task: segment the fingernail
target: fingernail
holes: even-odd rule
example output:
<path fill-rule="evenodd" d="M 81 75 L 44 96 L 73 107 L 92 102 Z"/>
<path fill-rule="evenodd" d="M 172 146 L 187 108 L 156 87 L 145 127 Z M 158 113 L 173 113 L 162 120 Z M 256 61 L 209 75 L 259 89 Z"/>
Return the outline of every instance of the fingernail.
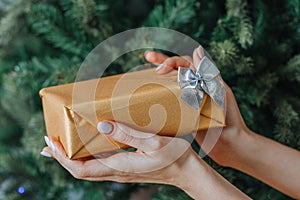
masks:
<path fill-rule="evenodd" d="M 47 157 L 51 158 L 52 157 L 50 153 L 46 151 L 42 150 L 44 151 L 40 152 L 41 155 Z"/>
<path fill-rule="evenodd" d="M 159 71 L 166 65 L 163 64 L 162 64 L 158 65 L 158 66 L 155 70 L 155 71 Z"/>
<path fill-rule="evenodd" d="M 205 56 L 204 55 L 203 47 L 200 45 L 199 44 L 198 51 L 198 55 L 201 57 Z"/>
<path fill-rule="evenodd" d="M 51 144 L 50 139 L 46 136 L 44 136 L 44 139 L 47 145 L 47 146 L 51 148 Z"/>
<path fill-rule="evenodd" d="M 113 124 L 110 123 L 105 121 L 101 121 L 103 122 L 99 122 L 97 128 L 99 132 L 107 135 L 111 133 L 112 132 L 114 127 L 113 128 Z"/>
<path fill-rule="evenodd" d="M 44 136 L 45 141 L 48 147 L 50 147 L 53 152 L 54 154 L 56 150 L 56 148 L 53 142 L 46 136 Z"/>

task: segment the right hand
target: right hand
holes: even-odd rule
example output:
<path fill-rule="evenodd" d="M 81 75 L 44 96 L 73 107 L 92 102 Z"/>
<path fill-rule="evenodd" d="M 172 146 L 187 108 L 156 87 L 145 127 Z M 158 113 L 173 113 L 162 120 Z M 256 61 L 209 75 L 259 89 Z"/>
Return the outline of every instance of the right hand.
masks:
<path fill-rule="evenodd" d="M 242 117 L 233 93 L 224 81 L 226 92 L 225 105 L 226 109 L 226 127 L 211 129 L 208 131 L 201 131 L 196 135 L 196 139 L 201 147 L 214 161 L 223 166 L 230 167 L 250 175 L 293 198 L 298 199 L 300 198 L 300 193 L 299 191 L 300 185 L 299 181 L 300 152 L 264 137 L 248 129 Z M 165 55 L 154 52 L 149 52 L 145 55 L 148 62 L 167 63 L 159 72 L 161 74 L 167 73 L 170 68 L 178 68 L 179 65 L 183 67 L 192 67 L 187 61 L 189 60 L 182 57 L 173 57 L 169 58 Z M 197 66 L 204 55 L 202 47 L 198 47 L 193 54 L 193 65 Z"/>
<path fill-rule="evenodd" d="M 223 166 L 232 166 L 234 161 L 234 157 L 239 150 L 239 138 L 250 132 L 245 123 L 241 115 L 236 101 L 233 93 L 229 86 L 223 81 L 226 91 L 225 107 L 226 111 L 226 127 L 221 128 L 215 128 L 212 130 L 210 130 L 208 136 L 206 131 L 199 131 L 195 138 L 201 147 L 214 161 Z M 185 67 L 194 69 L 199 63 L 204 55 L 204 49 L 200 46 L 194 50 L 193 55 L 193 59 L 188 56 L 178 57 L 180 56 L 169 57 L 163 54 L 157 52 L 151 51 L 145 52 L 145 56 L 146 60 L 154 64 L 159 65 L 157 72 L 159 74 L 165 74 L 169 72 L 173 69 L 178 69 L 178 67 Z M 206 135 L 209 141 L 203 142 Z"/>

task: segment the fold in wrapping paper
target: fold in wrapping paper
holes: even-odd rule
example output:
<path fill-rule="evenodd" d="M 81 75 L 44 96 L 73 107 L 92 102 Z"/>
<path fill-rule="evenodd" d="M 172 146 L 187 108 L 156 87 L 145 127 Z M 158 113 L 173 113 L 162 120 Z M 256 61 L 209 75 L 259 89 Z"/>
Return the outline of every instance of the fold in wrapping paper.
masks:
<path fill-rule="evenodd" d="M 142 71 L 134 72 L 108 77 L 45 88 L 40 91 L 40 95 L 42 99 L 47 133 L 50 136 L 54 136 L 60 140 L 69 158 L 74 159 L 82 158 L 101 153 L 129 147 L 125 145 L 112 140 L 101 134 L 99 134 L 96 127 L 98 122 L 104 120 L 111 120 L 120 122 L 140 131 L 148 132 L 161 135 L 174 136 L 186 134 L 199 130 L 203 130 L 213 127 L 220 127 L 225 126 L 225 120 L 224 111 L 219 107 L 205 94 L 199 110 L 195 110 L 180 99 L 181 91 L 177 82 L 177 70 L 165 75 L 157 75 L 154 69 L 148 69 Z"/>

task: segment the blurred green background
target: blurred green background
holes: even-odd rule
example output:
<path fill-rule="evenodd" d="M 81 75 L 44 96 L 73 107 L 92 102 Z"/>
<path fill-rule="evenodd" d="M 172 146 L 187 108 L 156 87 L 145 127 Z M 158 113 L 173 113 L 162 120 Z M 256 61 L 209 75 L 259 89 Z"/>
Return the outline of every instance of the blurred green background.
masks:
<path fill-rule="evenodd" d="M 183 0 L 134 0 L 120 1 L 98 0 L 1 0 L 0 5 L 0 176 L 0 199 L 10 200 L 17 199 L 129 199 L 131 194 L 142 188 L 156 188 L 151 199 L 190 199 L 185 193 L 175 187 L 149 184 L 123 184 L 107 182 L 92 182 L 77 180 L 72 177 L 53 160 L 42 157 L 39 153 L 45 144 L 43 140 L 45 133 L 41 104 L 37 91 L 44 87 L 72 82 L 81 63 L 87 54 L 102 41 L 119 32 L 142 26 L 164 27 L 176 30 L 188 35 L 204 46 L 212 56 L 220 69 L 225 80 L 232 87 L 247 125 L 253 130 L 298 150 L 300 149 L 300 122 L 299 117 L 300 103 L 300 24 L 300 0 L 213 0 L 209 1 Z M 221 167 L 208 158 L 204 159 L 231 182 L 254 199 L 290 199 L 281 193 L 250 177 L 234 170 Z M 136 51 L 122 57 L 115 62 L 105 75 L 121 73 L 143 62 L 142 51 Z"/>

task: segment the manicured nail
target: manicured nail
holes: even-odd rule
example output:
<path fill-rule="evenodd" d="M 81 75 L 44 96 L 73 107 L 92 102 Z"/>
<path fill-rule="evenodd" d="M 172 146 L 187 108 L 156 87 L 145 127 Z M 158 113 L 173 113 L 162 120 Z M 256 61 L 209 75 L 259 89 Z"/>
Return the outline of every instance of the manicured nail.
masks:
<path fill-rule="evenodd" d="M 201 57 L 205 56 L 204 55 L 203 47 L 200 45 L 199 44 L 198 51 L 198 55 Z"/>
<path fill-rule="evenodd" d="M 105 121 L 101 121 L 103 122 L 99 122 L 97 128 L 99 132 L 107 135 L 111 133 L 112 132 L 114 127 L 113 128 L 113 124 L 110 123 Z"/>
<path fill-rule="evenodd" d="M 158 67 L 154 70 L 159 71 L 166 65 L 163 64 L 162 64 L 158 65 Z"/>
<path fill-rule="evenodd" d="M 40 154 L 43 156 L 51 158 L 52 157 L 50 153 L 46 151 L 43 150 Z"/>
<path fill-rule="evenodd" d="M 44 136 L 45 141 L 48 147 L 50 147 L 53 152 L 54 154 L 56 150 L 56 148 L 53 142 L 46 136 Z"/>
<path fill-rule="evenodd" d="M 51 144 L 50 139 L 46 136 L 44 136 L 44 139 L 47 145 L 47 146 L 51 148 Z"/>

